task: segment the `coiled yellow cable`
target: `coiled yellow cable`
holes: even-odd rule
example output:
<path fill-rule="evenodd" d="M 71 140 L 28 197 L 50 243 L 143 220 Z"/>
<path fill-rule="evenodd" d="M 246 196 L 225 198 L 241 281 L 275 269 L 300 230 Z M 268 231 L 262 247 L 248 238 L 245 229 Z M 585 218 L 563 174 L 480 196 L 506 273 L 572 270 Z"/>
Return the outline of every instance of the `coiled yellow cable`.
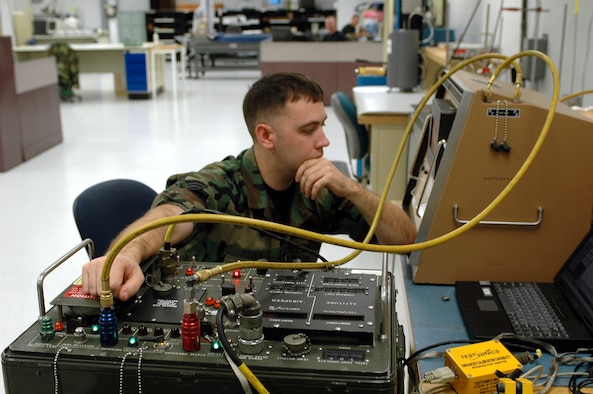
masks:
<path fill-rule="evenodd" d="M 495 58 L 505 60 L 509 57 L 501 54 L 485 54 L 477 56 L 460 63 L 438 81 L 434 85 L 425 95 L 423 99 L 416 109 L 405 131 L 395 156 L 382 193 L 378 207 L 370 227 L 368 234 L 362 242 L 365 244 L 369 243 L 375 231 L 386 200 L 387 193 L 390 186 L 407 140 L 411 132 L 414 123 L 428 101 L 436 91 L 451 75 L 473 63 L 486 59 L 490 59 Z M 341 265 L 350 261 L 359 255 L 364 250 L 357 247 L 352 253 L 340 259 L 330 263 L 315 263 L 314 267 L 304 267 L 301 262 L 297 268 L 308 269 L 313 269 Z M 518 62 L 511 61 L 517 72 L 515 98 L 520 98 L 520 88 L 522 80 L 522 70 Z M 227 272 L 231 270 L 253 266 L 253 262 L 246 262 L 246 264 L 241 263 L 239 267 L 233 263 L 219 273 Z M 164 241 L 170 243 L 175 225 L 171 224 L 167 230 Z M 258 262 L 257 268 L 280 268 L 278 265 L 262 267 Z M 292 266 L 287 267 L 286 263 L 281 263 L 283 268 L 293 268 Z M 291 232 L 286 234 L 293 234 Z"/>
<path fill-rule="evenodd" d="M 494 54 L 479 55 L 458 64 L 442 77 L 426 94 L 412 116 L 397 152 L 368 235 L 362 243 L 333 237 L 276 223 L 256 219 L 226 215 L 206 214 L 191 214 L 159 219 L 138 228 L 120 239 L 108 253 L 102 273 L 101 306 L 108 307 L 114 304 L 109 284 L 109 273 L 115 257 L 131 240 L 148 231 L 164 226 L 187 222 L 227 223 L 264 229 L 357 250 L 349 256 L 332 262 L 310 263 L 263 262 L 249 261 L 232 263 L 206 270 L 199 271 L 198 276 L 200 281 L 205 281 L 214 275 L 240 268 L 250 267 L 275 269 L 312 269 L 329 268 L 343 264 L 363 251 L 368 251 L 403 254 L 436 246 L 456 237 L 471 229 L 487 216 L 509 193 L 523 176 L 537 155 L 550 128 L 558 101 L 558 75 L 555 65 L 545 54 L 532 50 L 527 50 L 510 57 Z M 550 108 L 541 132 L 528 157 L 508 184 L 492 202 L 467 223 L 439 237 L 419 243 L 404 245 L 380 245 L 368 243 L 376 227 L 386 199 L 386 194 L 395 173 L 395 169 L 403 151 L 403 147 L 421 110 L 443 82 L 456 72 L 473 62 L 493 57 L 505 59 L 496 69 L 489 81 L 486 96 L 489 94 L 489 89 L 500 72 L 517 59 L 526 56 L 535 56 L 545 61 L 551 69 L 554 85 L 554 91 Z M 170 238 L 171 227 L 168 232 Z"/>
<path fill-rule="evenodd" d="M 238 368 L 244 375 L 245 377 L 257 392 L 261 394 L 268 394 L 269 392 L 252 372 L 245 363 L 242 363 Z"/>
<path fill-rule="evenodd" d="M 459 63 L 443 76 L 425 95 L 411 118 L 397 151 L 373 221 L 368 234 L 363 243 L 340 239 L 280 224 L 255 219 L 225 215 L 207 214 L 197 214 L 183 215 L 156 220 L 141 227 L 121 238 L 108 253 L 102 272 L 101 306 L 106 307 L 113 306 L 113 297 L 109 283 L 109 275 L 114 259 L 124 246 L 143 233 L 169 224 L 166 237 L 170 241 L 174 225 L 183 222 L 197 222 L 228 223 L 255 227 L 292 235 L 327 243 L 357 249 L 349 256 L 356 256 L 363 250 L 401 254 L 436 246 L 464 233 L 476 225 L 496 207 L 508 194 L 524 175 L 538 153 L 551 126 L 558 101 L 559 81 L 556 67 L 546 55 L 537 51 L 527 50 L 510 57 L 493 54 L 480 55 Z M 396 168 L 413 125 L 416 121 L 421 110 L 444 81 L 457 71 L 476 61 L 488 58 L 504 58 L 505 60 L 497 67 L 488 83 L 485 98 L 489 97 L 492 84 L 500 72 L 516 59 L 526 56 L 535 56 L 545 61 L 551 69 L 554 85 L 554 91 L 549 111 L 539 136 L 526 160 L 509 183 L 491 203 L 466 224 L 439 237 L 419 243 L 407 245 L 376 245 L 368 243 L 376 229 Z M 217 274 L 247 267 L 289 269 L 293 268 L 306 269 L 316 269 L 335 266 L 349 261 L 344 258 L 333 262 L 291 264 L 287 263 L 261 262 L 236 262 L 197 272 L 199 280 L 204 281 Z M 246 365 L 242 364 L 239 368 L 253 387 L 260 393 L 269 393 L 266 389 Z M 517 88 L 520 84 L 520 72 L 518 72 Z"/>
<path fill-rule="evenodd" d="M 586 90 L 578 92 L 573 93 L 564 97 L 560 99 L 560 102 L 564 102 L 576 97 L 583 95 L 589 94 L 593 93 L 593 89 L 589 90 Z"/>

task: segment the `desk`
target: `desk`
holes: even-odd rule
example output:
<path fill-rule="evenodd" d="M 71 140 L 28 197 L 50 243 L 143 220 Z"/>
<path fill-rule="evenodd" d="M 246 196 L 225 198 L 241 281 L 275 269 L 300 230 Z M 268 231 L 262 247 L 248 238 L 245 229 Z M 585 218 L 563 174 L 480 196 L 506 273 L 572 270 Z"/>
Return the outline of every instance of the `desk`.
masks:
<path fill-rule="evenodd" d="M 140 46 L 129 47 L 119 43 L 93 44 L 70 44 L 70 47 L 77 52 L 79 60 L 79 73 L 114 73 L 116 95 L 127 95 L 125 75 L 126 70 L 124 57 L 124 53 L 131 51 L 146 51 L 154 45 L 151 43 L 147 43 Z M 25 45 L 12 48 L 18 62 L 47 56 L 47 51 L 50 45 Z"/>
<path fill-rule="evenodd" d="M 419 92 L 403 93 L 396 89 L 389 90 L 386 86 L 358 86 L 353 88 L 354 99 L 357 109 L 358 122 L 366 126 L 370 134 L 370 187 L 373 192 L 381 194 L 385 185 L 398 147 L 402 139 L 408 123 L 409 115 L 414 111 L 414 105 L 419 104 L 426 92 Z M 407 181 L 407 147 L 402 153 L 387 199 L 393 201 L 399 201 L 403 199 Z"/>
<path fill-rule="evenodd" d="M 65 32 L 52 34 L 42 35 L 34 35 L 33 38 L 36 43 L 45 44 L 49 43 L 62 42 L 66 42 L 71 44 L 78 43 L 95 43 L 99 41 L 101 37 L 100 35 L 91 31 L 81 31 L 75 32 Z"/>
<path fill-rule="evenodd" d="M 413 283 L 411 270 L 404 256 L 398 255 L 395 262 L 394 275 L 403 279 L 399 285 L 404 288 L 397 288 L 398 300 L 408 307 L 408 326 L 405 334 L 408 353 L 406 357 L 410 356 L 413 352 L 431 345 L 446 341 L 460 341 L 467 340 L 468 336 L 455 298 L 455 287 L 448 285 L 418 285 Z M 443 358 L 432 358 L 423 360 L 418 363 L 418 369 L 421 375 L 444 365 Z M 568 385 L 568 377 L 556 378 L 551 393 L 568 393 L 568 389 L 564 386 Z M 543 366 L 547 374 L 552 357 L 545 353 L 541 359 L 524 367 L 524 372 L 538 365 Z M 572 372 L 575 366 L 560 365 L 559 372 Z M 437 351 L 443 351 L 447 348 L 458 346 L 460 344 L 452 344 L 431 349 Z M 426 392 L 438 385 L 424 385 L 424 391 Z M 454 393 L 454 390 L 439 390 L 440 393 Z"/>
<path fill-rule="evenodd" d="M 260 54 L 260 43 L 271 38 L 270 34 L 219 34 L 213 38 L 207 37 L 193 37 L 190 44 L 196 54 L 194 61 L 194 67 L 196 71 L 196 78 L 198 72 L 204 73 L 208 66 L 215 67 L 215 61 L 216 55 L 232 55 L 237 62 L 237 68 L 244 68 L 252 66 L 258 69 Z M 256 62 L 244 62 L 248 59 L 254 59 Z M 207 63 L 206 57 L 209 57 L 210 64 Z"/>
<path fill-rule="evenodd" d="M 185 87 L 185 50 L 182 44 L 158 44 L 150 47 L 151 61 L 151 73 L 153 93 L 153 97 L 156 97 L 157 93 L 157 83 L 156 79 L 157 73 L 157 55 L 169 55 L 171 59 L 172 79 L 173 92 L 175 96 L 177 92 L 177 52 L 180 56 L 181 76 Z"/>

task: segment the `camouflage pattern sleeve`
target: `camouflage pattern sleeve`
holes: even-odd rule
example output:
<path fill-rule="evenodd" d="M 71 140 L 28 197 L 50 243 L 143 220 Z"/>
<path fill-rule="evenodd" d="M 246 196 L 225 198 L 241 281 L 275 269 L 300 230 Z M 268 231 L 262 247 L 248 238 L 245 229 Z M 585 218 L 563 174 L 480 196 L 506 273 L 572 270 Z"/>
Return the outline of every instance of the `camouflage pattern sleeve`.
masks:
<path fill-rule="evenodd" d="M 288 217 L 288 225 L 324 234 L 348 234 L 355 240 L 362 240 L 368 230 L 368 226 L 356 208 L 348 201 L 336 197 L 327 190 L 319 194 L 316 200 L 307 199 L 296 187 L 283 197 L 290 199 L 288 215 L 281 215 L 270 196 L 256 164 L 255 157 L 252 149 L 248 149 L 236 157 L 228 157 L 219 162 L 210 164 L 197 172 L 173 175 L 167 180 L 167 188 L 154 200 L 154 206 L 166 203 L 174 204 L 184 209 L 203 208 L 219 211 L 226 214 L 272 221 L 279 217 Z M 199 261 L 212 261 L 219 262 L 243 260 L 293 261 L 318 261 L 321 243 L 280 234 L 274 234 L 250 227 L 230 224 L 196 223 L 193 234 L 178 247 L 183 258 L 195 258 Z"/>

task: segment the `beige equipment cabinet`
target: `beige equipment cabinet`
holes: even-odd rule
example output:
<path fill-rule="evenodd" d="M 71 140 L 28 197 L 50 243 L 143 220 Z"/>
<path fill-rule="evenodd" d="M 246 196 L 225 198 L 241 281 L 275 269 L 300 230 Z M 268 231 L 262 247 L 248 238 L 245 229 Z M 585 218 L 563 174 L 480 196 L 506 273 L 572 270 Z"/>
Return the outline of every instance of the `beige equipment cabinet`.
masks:
<path fill-rule="evenodd" d="M 538 155 L 525 175 L 501 204 L 477 226 L 458 237 L 438 246 L 411 253 L 409 260 L 415 283 L 452 284 L 459 280 L 535 281 L 550 282 L 591 226 L 593 199 L 593 161 L 590 157 L 593 147 L 593 121 L 559 102 L 551 128 Z M 436 175 L 428 167 L 423 182 L 429 185 L 422 196 L 422 184 L 414 190 L 409 213 L 418 225 L 417 242 L 433 239 L 456 229 L 482 211 L 507 185 L 527 158 L 542 130 L 552 99 L 547 95 L 523 89 L 520 101 L 513 101 L 514 86 L 496 81 L 492 89 L 493 97 L 489 103 L 484 100 L 487 78 L 461 71 L 445 82 L 447 97 L 458 108 Z M 507 142 L 511 149 L 509 153 L 493 150 L 491 145 L 498 120 L 497 141 L 502 143 L 507 122 Z"/>

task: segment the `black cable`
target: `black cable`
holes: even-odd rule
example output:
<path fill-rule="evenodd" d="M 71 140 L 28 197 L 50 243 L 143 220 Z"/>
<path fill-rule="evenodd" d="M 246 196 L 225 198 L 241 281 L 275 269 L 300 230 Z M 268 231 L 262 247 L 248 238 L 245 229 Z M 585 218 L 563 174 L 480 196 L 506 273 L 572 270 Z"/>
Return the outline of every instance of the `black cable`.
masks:
<path fill-rule="evenodd" d="M 574 374 L 570 378 L 568 385 L 569 391 L 574 394 L 583 394 L 582 389 L 584 388 L 593 386 L 593 364 L 590 362 L 581 362 L 574 368 Z M 586 368 L 586 376 L 579 383 L 579 378 L 582 378 L 582 375 L 578 374 L 578 372 L 584 365 Z"/>
<path fill-rule="evenodd" d="M 226 311 L 226 307 L 222 302 L 221 306 L 218 311 L 216 317 L 217 332 L 218 334 L 219 340 L 225 351 L 229 356 L 235 365 L 238 367 L 242 365 L 242 362 L 232 348 L 224 331 L 223 316 Z"/>
<path fill-rule="evenodd" d="M 262 229 L 252 228 L 253 230 L 270 237 L 280 241 L 296 247 L 314 256 L 323 262 L 328 262 L 328 260 L 321 255 L 316 251 L 298 243 L 293 241 L 285 236 L 280 235 L 268 230 Z M 222 214 L 228 214 L 221 211 L 211 209 L 203 208 L 192 208 L 181 213 L 181 215 L 188 214 L 199 213 Z"/>

